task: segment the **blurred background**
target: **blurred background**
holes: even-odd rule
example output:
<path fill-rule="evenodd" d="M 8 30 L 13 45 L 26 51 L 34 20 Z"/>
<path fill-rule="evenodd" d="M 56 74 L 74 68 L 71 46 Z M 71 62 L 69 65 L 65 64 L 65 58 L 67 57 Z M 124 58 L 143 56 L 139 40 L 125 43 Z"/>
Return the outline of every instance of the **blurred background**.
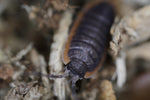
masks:
<path fill-rule="evenodd" d="M 51 74 L 52 73 L 59 74 L 64 72 L 64 66 L 61 59 L 61 54 L 58 54 L 58 52 L 53 52 L 60 48 L 58 51 L 62 52 L 63 48 L 61 48 L 63 44 L 67 39 L 71 27 L 75 20 L 75 19 L 79 12 L 84 6 L 86 4 L 90 2 L 104 1 L 108 2 L 113 5 L 115 10 L 116 14 L 115 20 L 111 30 L 112 40 L 110 41 L 110 45 L 105 62 L 102 69 L 97 72 L 94 76 L 94 78 L 88 79 L 84 79 L 77 82 L 77 89 L 76 89 L 78 100 L 150 100 L 150 30 L 149 25 L 150 27 L 150 0 L 0 0 L 0 100 L 73 100 L 71 95 L 70 84 L 69 79 L 62 81 L 51 80 L 45 77 L 41 77 L 40 75 L 31 75 L 35 72 L 39 72 L 47 74 Z M 54 69 L 54 67 L 51 63 L 55 64 L 60 63 L 61 69 Z M 60 72 L 60 73 L 55 73 L 55 71 Z M 58 84 L 58 87 L 55 85 Z"/>

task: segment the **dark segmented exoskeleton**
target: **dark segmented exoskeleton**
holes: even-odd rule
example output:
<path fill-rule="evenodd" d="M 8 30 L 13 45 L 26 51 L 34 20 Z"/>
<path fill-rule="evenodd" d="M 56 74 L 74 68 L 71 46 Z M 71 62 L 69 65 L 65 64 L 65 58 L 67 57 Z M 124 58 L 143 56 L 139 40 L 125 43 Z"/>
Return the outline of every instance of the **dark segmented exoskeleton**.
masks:
<path fill-rule="evenodd" d="M 110 38 L 110 30 L 112 23 L 113 25 L 114 17 L 114 12 L 113 8 L 109 3 L 103 2 L 104 3 L 100 3 L 90 4 L 86 6 L 82 10 L 79 14 L 79 15 L 75 21 L 75 22 L 72 28 L 71 27 L 70 35 L 64 49 L 63 55 L 63 59 L 64 63 L 66 66 L 66 70 L 64 74 L 62 75 L 51 75 L 48 77 L 53 78 L 58 78 L 65 77 L 69 75 L 70 75 L 72 79 L 72 85 L 73 95 L 75 92 L 75 84 L 77 80 L 89 77 L 98 70 L 101 66 L 104 60 L 105 53 L 106 49 L 108 46 Z"/>

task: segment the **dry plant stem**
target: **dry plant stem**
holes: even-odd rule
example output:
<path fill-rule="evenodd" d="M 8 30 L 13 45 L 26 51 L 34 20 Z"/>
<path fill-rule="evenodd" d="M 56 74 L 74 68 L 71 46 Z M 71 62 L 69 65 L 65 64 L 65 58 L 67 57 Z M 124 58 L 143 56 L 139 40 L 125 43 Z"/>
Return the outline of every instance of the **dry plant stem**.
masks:
<path fill-rule="evenodd" d="M 149 9 L 150 11 L 150 6 L 146 6 L 136 11 L 130 15 L 125 16 L 119 21 L 117 22 L 119 23 L 114 24 L 111 30 L 111 32 L 113 36 L 113 37 L 112 41 L 110 45 L 114 54 L 113 56 L 117 56 L 120 51 L 125 49 L 130 45 L 144 41 L 150 38 L 150 34 L 149 33 L 150 29 L 149 27 L 150 23 L 149 19 L 150 15 Z"/>
<path fill-rule="evenodd" d="M 31 42 L 26 48 L 22 50 L 13 58 L 12 57 L 12 61 L 18 61 L 24 56 L 28 53 L 30 53 L 28 52 L 32 49 L 33 45 Z"/>
<path fill-rule="evenodd" d="M 48 74 L 46 70 L 47 70 L 46 67 L 47 65 L 45 60 L 43 56 L 38 53 L 35 49 L 32 49 L 30 53 L 31 62 L 32 62 L 35 67 L 36 71 L 35 69 L 35 72 L 40 72 L 45 75 L 47 75 Z M 51 86 L 52 86 L 49 81 L 48 77 L 41 77 L 42 81 L 42 83 L 44 86 L 45 87 L 46 87 L 48 93 L 49 91 L 49 94 L 45 95 L 42 99 L 46 100 L 51 97 L 50 92 L 51 94 Z"/>
<path fill-rule="evenodd" d="M 54 42 L 52 43 L 50 57 L 49 64 L 51 73 L 50 71 L 50 73 L 54 75 L 58 75 L 62 73 L 59 72 L 63 71 L 63 66 L 61 57 L 64 45 L 68 36 L 69 29 L 70 23 L 71 25 L 73 12 L 72 10 L 68 10 L 66 11 L 65 11 L 63 16 L 60 22 L 58 31 L 54 34 L 53 40 Z M 54 91 L 55 92 L 53 92 L 55 96 L 57 96 L 59 100 L 64 100 L 66 99 L 65 94 L 66 96 L 66 85 L 67 87 L 69 86 L 65 84 L 67 83 L 66 80 L 63 78 L 59 79 L 54 79 L 54 85 L 53 83 Z"/>
<path fill-rule="evenodd" d="M 150 42 L 145 42 L 147 43 L 141 44 L 141 45 L 136 47 L 132 47 L 132 49 L 129 49 L 127 52 L 127 58 L 128 58 L 130 63 L 133 63 L 134 60 L 138 58 L 143 58 L 149 61 L 150 61 L 150 51 L 149 53 L 150 49 Z"/>
<path fill-rule="evenodd" d="M 97 100 L 116 100 L 116 97 L 114 93 L 113 87 L 111 82 L 107 80 L 103 80 L 100 85 L 100 92 L 99 99 Z"/>
<path fill-rule="evenodd" d="M 125 82 L 125 61 L 126 63 L 124 56 L 119 56 L 123 53 L 125 53 L 129 51 L 129 46 L 131 50 L 132 47 L 133 49 L 134 44 L 139 44 L 144 41 L 148 40 L 150 37 L 150 33 L 149 35 L 150 27 L 149 29 L 150 24 L 149 17 L 150 19 L 150 14 L 149 9 L 150 11 L 150 6 L 146 6 L 142 8 L 129 15 L 125 16 L 119 21 L 113 25 L 111 32 L 113 36 L 112 40 L 110 44 L 110 46 L 112 50 L 113 53 L 112 54 L 113 57 L 116 58 L 117 73 L 118 79 L 117 83 L 119 87 L 123 85 L 123 82 Z M 124 74 L 122 73 L 123 71 L 124 73 Z M 120 58 L 117 58 L 118 57 Z"/>
<path fill-rule="evenodd" d="M 22 64 L 19 60 L 24 56 L 28 54 L 26 53 L 30 53 L 29 52 L 32 48 L 32 43 L 30 43 L 26 48 L 22 50 L 17 54 L 15 58 L 12 58 L 10 59 L 12 63 L 13 62 L 16 66 L 20 67 L 20 70 L 16 71 L 13 75 L 12 78 L 15 80 L 23 73 L 26 68 L 26 66 Z"/>
<path fill-rule="evenodd" d="M 41 73 L 42 73 L 46 75 L 48 74 L 46 70 L 47 70 L 46 67 L 46 62 L 43 56 L 39 55 L 39 59 L 40 63 Z M 51 85 L 49 81 L 48 77 L 42 77 L 42 81 L 44 85 L 44 88 L 45 86 L 47 90 L 50 94 L 51 90 Z M 46 99 L 50 98 L 51 95 L 50 96 L 49 94 L 44 96 L 45 98 L 44 99 L 48 100 Z"/>
<path fill-rule="evenodd" d="M 46 76 L 48 74 L 46 70 L 46 62 L 43 56 L 40 56 L 39 58 L 41 66 L 41 73 L 45 74 Z M 42 77 L 42 80 L 45 87 L 49 90 L 50 90 L 50 86 L 49 79 L 46 77 Z"/>
<path fill-rule="evenodd" d="M 125 74 L 127 73 L 126 70 L 126 56 L 125 52 L 121 51 L 123 52 L 121 52 L 119 57 L 117 57 L 116 62 L 117 72 L 116 70 L 117 76 L 117 83 L 118 87 L 121 87 L 119 88 L 123 87 L 124 84 L 126 80 L 127 75 Z"/>

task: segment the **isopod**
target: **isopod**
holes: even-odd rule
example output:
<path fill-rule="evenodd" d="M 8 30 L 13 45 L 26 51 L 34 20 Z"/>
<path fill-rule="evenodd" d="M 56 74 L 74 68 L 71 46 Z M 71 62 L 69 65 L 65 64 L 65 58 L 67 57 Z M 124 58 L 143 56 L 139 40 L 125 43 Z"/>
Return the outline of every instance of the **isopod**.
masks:
<path fill-rule="evenodd" d="M 63 61 L 66 66 L 66 69 L 63 75 L 49 75 L 50 78 L 60 78 L 64 77 L 69 76 L 71 77 L 72 85 L 72 91 L 74 95 L 75 93 L 75 84 L 79 79 L 88 78 L 100 68 L 104 60 L 106 53 L 107 48 L 111 37 L 110 34 L 110 29 L 113 23 L 115 14 L 113 8 L 109 3 L 105 2 L 100 2 L 102 3 L 96 3 L 85 6 L 79 14 L 72 27 L 70 33 L 68 40 L 65 45 L 63 53 Z"/>

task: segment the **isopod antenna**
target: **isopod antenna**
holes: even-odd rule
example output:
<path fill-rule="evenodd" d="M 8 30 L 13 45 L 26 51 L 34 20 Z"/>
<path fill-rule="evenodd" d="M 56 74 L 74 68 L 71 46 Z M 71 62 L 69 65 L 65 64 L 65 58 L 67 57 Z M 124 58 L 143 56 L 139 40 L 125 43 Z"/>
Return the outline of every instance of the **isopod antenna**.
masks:
<path fill-rule="evenodd" d="M 47 76 L 49 78 L 63 78 L 69 76 L 69 72 L 71 72 L 69 70 L 65 70 L 65 72 L 61 75 L 52 75 L 54 74 L 47 75 L 41 74 L 41 76 Z"/>
<path fill-rule="evenodd" d="M 59 78 L 63 78 L 69 76 L 69 72 L 71 71 L 66 70 L 65 71 L 62 75 L 58 75 L 48 74 L 44 74 L 40 72 L 33 72 L 32 75 L 35 76 L 42 76 L 47 77 L 52 79 Z"/>
<path fill-rule="evenodd" d="M 62 78 L 66 77 L 70 75 L 70 70 L 68 70 L 66 69 L 64 73 L 61 75 L 45 74 L 44 74 L 40 72 L 35 72 L 31 74 L 34 76 L 40 76 L 47 77 L 53 79 L 58 78 Z M 71 86 L 72 96 L 74 100 L 79 100 L 77 99 L 76 90 L 75 92 L 76 88 L 76 83 L 79 79 L 79 76 L 78 75 L 74 75 L 71 77 L 71 81 L 72 85 Z"/>

